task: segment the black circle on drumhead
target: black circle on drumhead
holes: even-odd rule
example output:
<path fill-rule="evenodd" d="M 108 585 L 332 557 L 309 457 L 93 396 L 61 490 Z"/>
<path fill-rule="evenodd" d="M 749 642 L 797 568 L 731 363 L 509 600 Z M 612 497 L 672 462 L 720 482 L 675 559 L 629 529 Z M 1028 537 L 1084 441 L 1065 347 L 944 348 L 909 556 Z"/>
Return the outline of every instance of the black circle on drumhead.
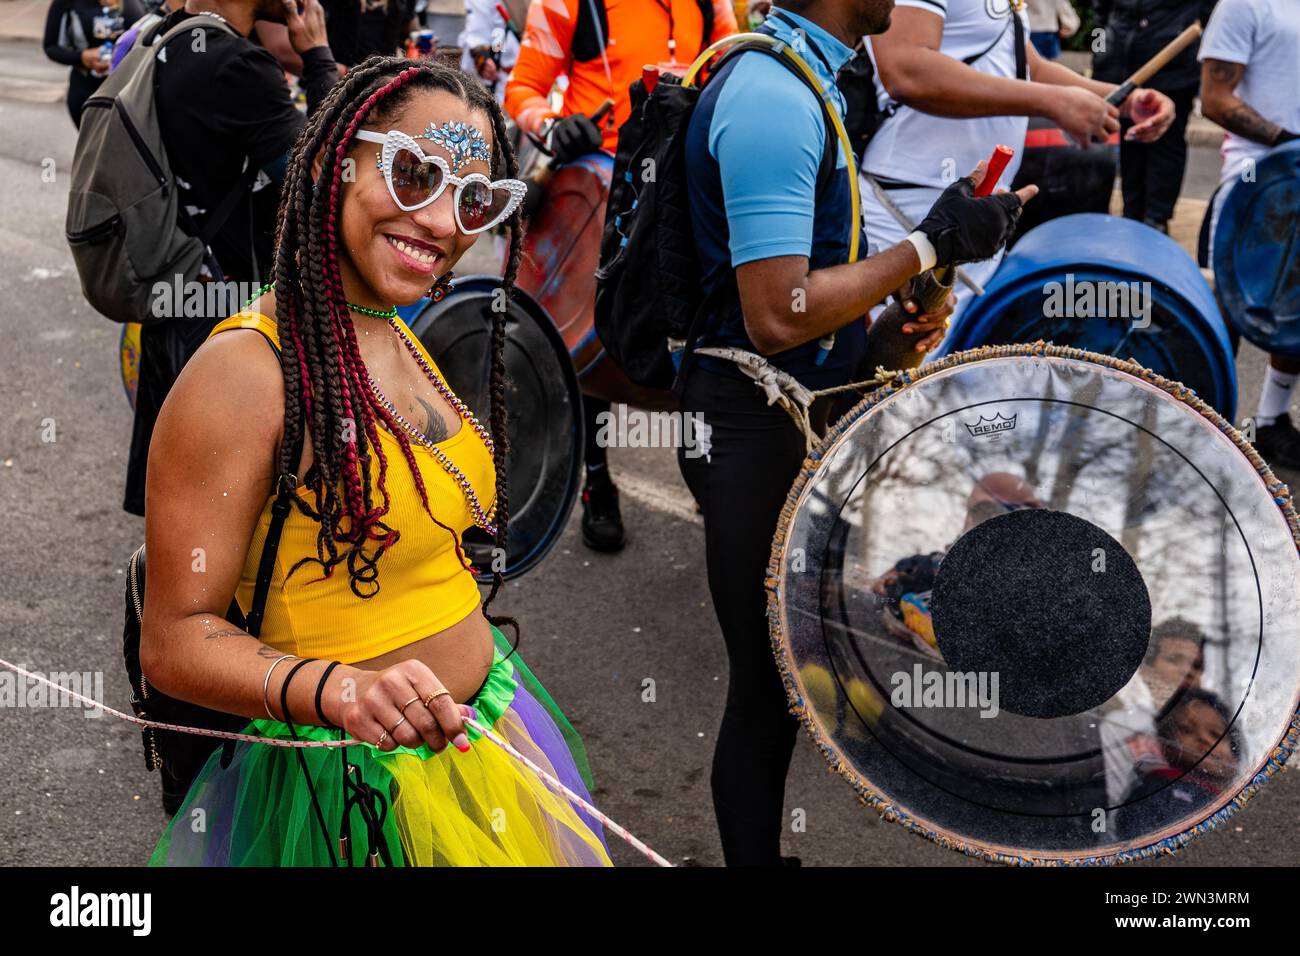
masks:
<path fill-rule="evenodd" d="M 1091 522 L 1066 512 L 1026 508 L 989 518 L 964 533 L 943 558 L 934 582 L 931 607 L 935 638 L 948 670 L 997 678 L 997 706 L 1024 717 L 1057 718 L 1080 713 L 1105 703 L 1126 685 L 1144 658 L 1151 633 L 1151 604 L 1147 587 L 1133 559 L 1115 539 Z"/>
<path fill-rule="evenodd" d="M 540 562 L 562 533 L 580 490 L 583 442 L 580 387 L 565 343 L 544 309 L 524 291 L 516 288 L 507 308 L 505 363 L 510 450 L 507 456 L 510 512 L 503 577 L 515 578 Z M 439 301 L 429 303 L 409 324 L 432 357 L 452 389 L 484 426 L 490 425 L 489 352 L 493 309 L 501 306 L 499 277 L 472 276 L 454 279 L 451 290 Z M 464 537 L 465 550 L 480 581 L 490 581 L 495 546 L 486 533 L 471 527 Z"/>

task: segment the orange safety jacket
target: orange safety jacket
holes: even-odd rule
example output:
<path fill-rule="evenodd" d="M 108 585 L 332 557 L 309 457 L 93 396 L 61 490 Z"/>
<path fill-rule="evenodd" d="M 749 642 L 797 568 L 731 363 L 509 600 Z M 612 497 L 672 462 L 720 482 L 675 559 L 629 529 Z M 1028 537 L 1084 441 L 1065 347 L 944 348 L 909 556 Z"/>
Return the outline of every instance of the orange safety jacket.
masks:
<path fill-rule="evenodd" d="M 504 107 L 523 131 L 538 134 L 546 118 L 582 113 L 592 115 L 607 98 L 614 101 L 612 122 L 605 122 L 603 148 L 612 154 L 617 146 L 618 130 L 630 114 L 629 88 L 647 64 L 666 67 L 675 60 L 677 72 L 682 73 L 707 44 L 738 31 L 731 0 L 712 0 L 714 22 L 710 38 L 703 40 L 704 19 L 696 0 L 603 0 L 609 26 L 605 53 L 609 63 L 609 77 L 599 54 L 586 61 L 573 59 L 572 42 L 581 6 L 593 0 L 531 0 L 519 56 L 506 89 Z M 560 74 L 566 74 L 569 82 L 559 113 L 551 109 L 547 97 Z M 672 37 L 676 42 L 675 55 L 670 54 L 670 11 Z"/>

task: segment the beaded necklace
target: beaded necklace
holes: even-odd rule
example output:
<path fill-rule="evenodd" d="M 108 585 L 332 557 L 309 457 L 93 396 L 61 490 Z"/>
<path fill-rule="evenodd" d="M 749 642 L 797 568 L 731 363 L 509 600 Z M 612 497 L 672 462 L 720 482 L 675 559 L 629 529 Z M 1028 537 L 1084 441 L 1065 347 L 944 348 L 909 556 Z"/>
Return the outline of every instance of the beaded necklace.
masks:
<path fill-rule="evenodd" d="M 495 537 L 496 527 L 492 520 L 495 514 L 495 503 L 490 511 L 485 512 L 468 478 L 436 444 L 398 412 L 395 406 L 382 392 L 373 376 L 368 376 L 369 386 L 375 398 L 389 413 L 411 440 L 428 449 L 443 469 L 460 488 L 470 508 L 475 525 Z M 395 306 L 385 311 L 371 309 L 348 302 L 348 308 L 359 313 L 386 320 L 429 381 L 461 418 L 467 427 L 471 427 L 484 443 L 490 455 L 494 453 L 494 444 L 488 431 L 472 414 L 467 406 L 458 398 L 429 364 L 397 319 L 397 310 Z M 265 285 L 246 303 L 246 307 L 274 288 L 274 282 Z"/>
<path fill-rule="evenodd" d="M 369 376 L 369 385 L 375 397 L 410 438 L 429 450 L 442 467 L 461 489 L 472 513 L 475 525 L 494 537 L 497 529 L 492 520 L 495 513 L 495 503 L 490 512 L 485 512 L 468 478 L 435 443 L 400 414 L 393 403 L 383 394 L 374 378 Z M 393 316 L 388 322 L 428 380 L 463 420 L 465 427 L 471 427 L 482 441 L 490 454 L 494 454 L 494 444 L 488 431 L 472 414 L 467 406 L 457 397 L 425 359 L 422 353 Z"/>
<path fill-rule="evenodd" d="M 387 310 L 376 310 L 349 302 L 347 302 L 348 309 L 362 314 L 383 319 L 393 319 L 398 315 L 396 305 Z M 263 285 L 244 305 L 245 309 L 259 298 L 273 290 L 275 283 L 273 281 Z"/>

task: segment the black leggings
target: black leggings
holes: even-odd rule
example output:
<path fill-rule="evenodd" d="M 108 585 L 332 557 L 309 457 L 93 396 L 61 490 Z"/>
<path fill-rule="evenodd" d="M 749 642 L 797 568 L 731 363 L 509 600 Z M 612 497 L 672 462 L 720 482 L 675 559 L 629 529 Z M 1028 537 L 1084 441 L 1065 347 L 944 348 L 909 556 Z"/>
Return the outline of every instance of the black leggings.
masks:
<path fill-rule="evenodd" d="M 701 415 L 709 431 L 709 456 L 688 458 L 684 448 L 678 451 L 680 469 L 704 516 L 708 582 L 729 658 L 727 698 L 712 765 L 712 791 L 725 861 L 728 866 L 780 866 L 780 840 L 783 827 L 785 782 L 797 731 L 770 644 L 764 579 L 779 514 L 805 456 L 804 439 L 784 410 L 767 406 L 755 384 L 696 367 L 687 381 L 682 399 L 683 411 Z"/>
<path fill-rule="evenodd" d="M 74 68 L 70 73 L 69 87 L 66 102 L 67 108 L 75 126 L 79 128 L 85 102 L 103 83 L 104 77 L 96 77 Z"/>

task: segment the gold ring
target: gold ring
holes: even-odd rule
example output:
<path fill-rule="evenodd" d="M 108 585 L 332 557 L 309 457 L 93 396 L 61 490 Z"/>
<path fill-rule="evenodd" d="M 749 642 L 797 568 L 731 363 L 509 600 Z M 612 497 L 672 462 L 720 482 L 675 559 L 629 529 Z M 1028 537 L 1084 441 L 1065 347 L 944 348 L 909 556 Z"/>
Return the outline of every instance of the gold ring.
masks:
<path fill-rule="evenodd" d="M 418 694 L 403 704 L 399 711 L 404 718 L 405 715 L 405 709 L 415 702 L 421 699 Z M 395 726 L 394 730 L 397 728 Z"/>
<path fill-rule="evenodd" d="M 375 745 L 377 747 L 381 747 L 385 741 L 389 736 L 389 731 L 385 730 L 378 740 Z"/>
<path fill-rule="evenodd" d="M 430 706 L 431 702 L 438 697 L 445 695 L 450 696 L 451 692 L 444 688 L 443 688 L 431 694 L 423 702 L 426 709 Z"/>
<path fill-rule="evenodd" d="M 398 723 L 392 728 L 391 733 L 395 734 L 396 730 L 404 723 L 407 722 L 407 718 L 404 716 L 402 716 Z"/>

